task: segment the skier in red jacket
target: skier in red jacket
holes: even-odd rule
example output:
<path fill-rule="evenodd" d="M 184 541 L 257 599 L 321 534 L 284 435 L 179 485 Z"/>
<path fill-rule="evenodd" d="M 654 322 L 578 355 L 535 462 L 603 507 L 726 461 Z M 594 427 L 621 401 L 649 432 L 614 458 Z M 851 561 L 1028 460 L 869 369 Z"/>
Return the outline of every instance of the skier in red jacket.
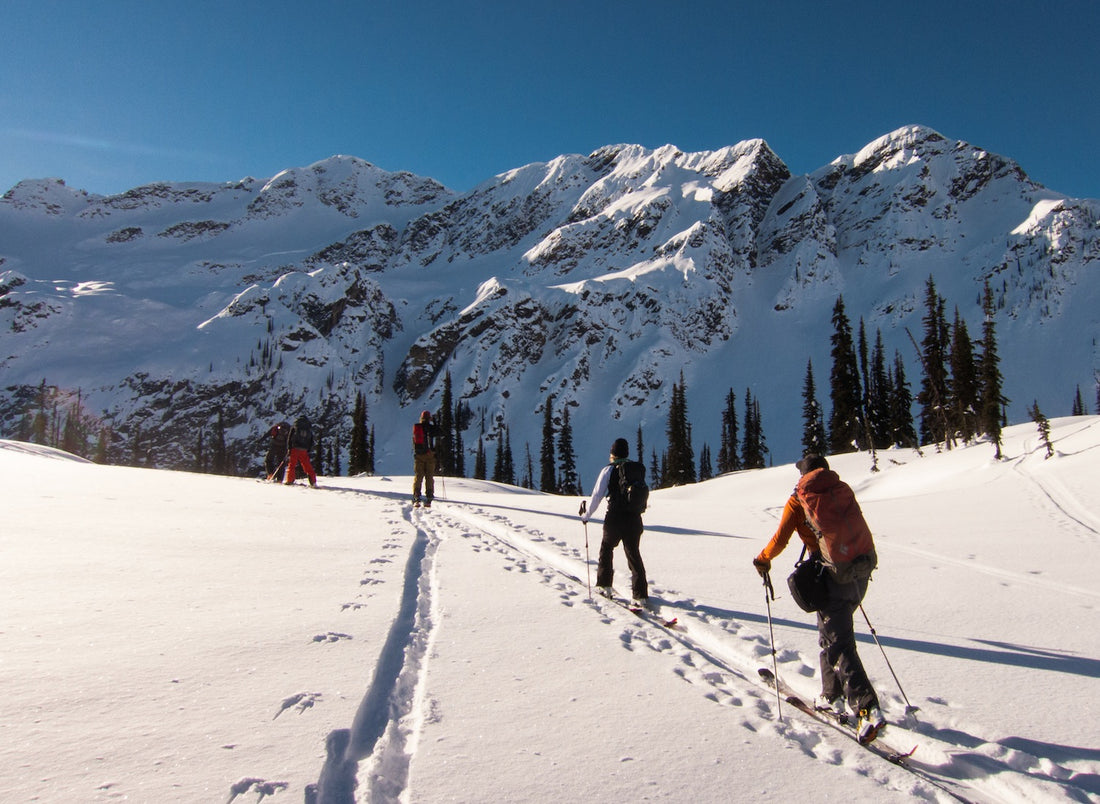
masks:
<path fill-rule="evenodd" d="M 435 447 L 436 435 L 436 428 L 432 421 L 431 412 L 424 410 L 421 415 L 420 419 L 413 427 L 414 474 L 413 495 L 413 506 L 418 507 L 422 504 L 426 507 L 430 507 L 434 497 L 434 476 L 436 469 Z M 425 490 L 425 496 L 422 501 L 421 492 L 422 482 Z"/>

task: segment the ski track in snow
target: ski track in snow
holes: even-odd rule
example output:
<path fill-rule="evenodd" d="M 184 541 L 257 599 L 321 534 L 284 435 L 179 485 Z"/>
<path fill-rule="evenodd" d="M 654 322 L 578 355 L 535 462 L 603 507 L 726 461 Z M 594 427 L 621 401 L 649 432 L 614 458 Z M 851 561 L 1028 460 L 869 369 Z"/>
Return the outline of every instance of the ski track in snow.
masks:
<path fill-rule="evenodd" d="M 1012 463 L 1014 471 L 1020 476 L 1036 487 L 1041 498 L 1040 502 L 1053 507 L 1056 515 L 1060 515 L 1071 523 L 1070 527 L 1075 526 L 1087 532 L 1087 537 L 1093 539 L 1100 537 L 1100 519 L 1093 515 L 1088 506 L 1082 505 L 1075 495 L 1059 481 L 1051 477 L 1041 477 L 1025 462 L 1030 457 L 1035 455 L 1046 448 L 1030 440 L 1025 442 L 1025 453 Z M 1079 433 L 1097 426 L 1098 422 L 1090 422 L 1080 428 L 1077 432 L 1063 435 L 1058 439 L 1060 445 Z"/>
<path fill-rule="evenodd" d="M 912 546 L 892 542 L 888 545 L 890 550 L 926 558 L 936 564 L 949 565 L 994 577 L 1011 584 L 1019 584 L 1046 589 L 1057 594 L 1070 594 L 1086 598 L 1100 599 L 1100 592 L 1044 579 L 1040 577 L 1002 569 L 986 564 L 977 563 L 970 557 L 959 558 L 941 553 Z"/>
<path fill-rule="evenodd" d="M 506 518 L 475 505 L 444 502 L 428 515 L 413 514 L 425 555 L 419 572 L 410 557 L 405 594 L 415 587 L 423 598 L 416 607 L 418 624 L 397 626 L 399 643 L 408 648 L 413 660 L 397 683 L 384 686 L 392 693 L 387 731 L 371 761 L 371 801 L 397 802 L 402 794 L 413 757 L 406 749 L 415 745 L 416 732 L 426 716 L 422 680 L 431 630 L 439 619 L 433 614 L 431 556 L 441 533 L 460 531 L 464 538 L 480 541 L 475 550 L 500 554 L 507 570 L 517 568 L 549 587 L 566 606 L 586 605 L 610 625 L 621 629 L 618 636 L 626 650 L 650 649 L 675 659 L 674 674 L 719 706 L 750 709 L 755 715 L 743 718 L 743 726 L 757 732 L 760 717 L 776 721 L 777 698 L 773 689 L 759 680 L 756 670 L 771 663 L 771 650 L 767 635 L 737 620 L 739 613 L 703 605 L 651 581 L 653 596 L 666 616 L 678 616 L 680 625 L 671 630 L 637 617 L 616 604 L 587 597 L 584 556 L 568 543 L 517 527 Z M 1054 761 L 1028 752 L 1029 741 L 1021 737 L 992 741 L 954 726 L 938 725 L 924 713 L 903 723 L 891 723 L 883 742 L 895 749 L 919 748 L 909 763 L 917 773 L 898 768 L 870 754 L 839 735 L 782 705 L 777 732 L 810 756 L 877 779 L 890 788 L 929 801 L 1088 801 L 1100 793 L 1100 780 L 1073 778 L 1077 772 Z M 777 654 L 781 677 L 807 699 L 814 699 L 816 655 L 809 662 L 795 650 L 782 650 Z M 902 712 L 905 702 L 893 694 L 889 709 Z M 942 782 L 942 789 L 918 777 L 924 771 Z M 1013 580 L 1034 582 L 1014 575 Z"/>
<path fill-rule="evenodd" d="M 667 629 L 587 593 L 585 555 L 569 543 L 526 528 L 474 504 L 442 501 L 428 513 L 405 504 L 386 508 L 396 532 L 411 527 L 415 535 L 405 566 L 399 609 L 377 661 L 374 677 L 360 704 L 351 728 L 331 731 L 326 742 L 327 759 L 317 784 L 306 789 L 306 804 L 355 804 L 357 786 L 368 801 L 390 804 L 410 799 L 409 779 L 422 725 L 433 716 L 426 681 L 428 660 L 439 620 L 435 554 L 442 540 L 457 533 L 474 544 L 474 550 L 501 557 L 504 571 L 518 569 L 545 585 L 567 607 L 586 607 L 615 629 L 624 649 L 656 651 L 673 659 L 673 674 L 718 705 L 747 711 L 740 723 L 750 731 L 759 731 L 760 719 L 775 722 L 777 734 L 810 756 L 876 779 L 888 788 L 928 801 L 1089 801 L 1100 793 L 1100 782 L 1050 759 L 1029 753 L 1030 741 L 1015 736 L 993 742 L 953 725 L 938 725 L 924 713 L 889 727 L 883 741 L 898 751 L 919 746 L 910 763 L 915 773 L 891 765 L 778 700 L 773 689 L 758 679 L 757 668 L 771 665 L 771 649 L 767 635 L 743 620 L 742 613 L 704 605 L 651 581 L 653 599 L 661 605 L 663 616 L 677 616 L 678 627 Z M 784 649 L 777 654 L 780 677 L 806 699 L 814 698 L 816 655 L 807 661 L 797 650 Z M 285 699 L 275 717 L 292 708 L 301 711 L 321 698 L 317 693 L 304 693 Z M 1043 585 L 1041 580 L 987 567 L 977 568 L 1016 582 Z M 892 694 L 887 711 L 904 711 L 904 701 Z M 905 546 L 905 550 L 943 562 L 944 557 Z M 942 783 L 940 788 L 919 777 L 922 771 Z M 331 631 L 314 640 L 349 638 Z M 1067 590 L 1094 597 L 1090 590 Z"/>
<path fill-rule="evenodd" d="M 403 586 L 398 611 L 378 657 L 373 678 L 359 706 L 350 729 L 339 729 L 330 733 L 326 741 L 326 760 L 317 784 L 308 787 L 305 798 L 307 804 L 355 804 L 357 787 L 367 790 L 367 800 L 381 804 L 400 801 L 405 788 L 423 711 L 424 679 L 438 615 L 435 609 L 434 557 L 441 537 L 421 513 L 403 506 L 402 519 L 390 519 L 389 524 L 411 526 L 415 533 L 403 574 Z M 344 608 L 357 608 L 360 603 L 347 603 Z M 372 579 L 365 578 L 360 585 L 371 583 Z M 373 563 L 390 560 L 374 558 Z"/>

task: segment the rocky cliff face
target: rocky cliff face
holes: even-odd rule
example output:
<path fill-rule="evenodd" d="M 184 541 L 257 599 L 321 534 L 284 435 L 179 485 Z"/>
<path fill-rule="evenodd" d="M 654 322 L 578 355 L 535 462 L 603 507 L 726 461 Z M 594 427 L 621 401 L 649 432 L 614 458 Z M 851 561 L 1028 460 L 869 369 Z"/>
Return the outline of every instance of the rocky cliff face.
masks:
<path fill-rule="evenodd" d="M 261 436 L 272 420 L 309 412 L 333 445 L 346 433 L 356 391 L 366 393 L 383 471 L 406 471 L 409 411 L 437 407 L 444 373 L 493 439 L 497 421 L 510 425 L 513 449 L 539 449 L 542 405 L 553 395 L 555 416 L 569 404 L 578 445 L 600 440 L 642 428 L 648 444 L 661 449 L 670 386 L 684 376 L 698 445 L 717 439 L 718 415 L 726 391 L 750 389 L 763 408 L 765 431 L 778 460 L 791 458 L 798 448 L 801 382 L 810 358 L 826 401 L 831 307 L 841 293 L 852 318 L 861 317 L 920 372 L 904 328 L 919 332 L 924 284 L 930 275 L 950 304 L 978 324 L 977 293 L 987 279 L 997 292 L 1004 373 L 1019 410 L 1048 393 L 1054 413 L 1069 402 L 1075 384 L 1089 385 L 1097 367 L 1096 262 L 1100 255 L 1100 203 L 1064 198 L 1035 185 L 1013 162 L 915 125 L 896 131 L 808 175 L 794 176 L 760 139 L 702 154 L 622 145 L 517 168 L 459 196 L 427 178 L 386 172 L 353 157 L 336 157 L 262 181 L 251 179 L 220 185 L 156 184 L 106 198 L 75 191 L 56 180 L 22 182 L 0 199 L 0 411 L 3 435 L 19 434 L 42 383 L 80 392 L 88 409 L 112 429 L 117 461 L 139 440 L 157 466 L 185 467 L 220 413 L 241 472 L 254 467 L 262 456 Z"/>

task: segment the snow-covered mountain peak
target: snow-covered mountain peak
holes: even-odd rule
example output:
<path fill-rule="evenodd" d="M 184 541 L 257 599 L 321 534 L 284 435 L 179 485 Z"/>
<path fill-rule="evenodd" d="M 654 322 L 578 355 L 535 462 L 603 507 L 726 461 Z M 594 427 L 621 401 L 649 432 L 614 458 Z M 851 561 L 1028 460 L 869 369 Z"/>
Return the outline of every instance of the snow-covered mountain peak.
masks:
<path fill-rule="evenodd" d="M 500 174 L 459 195 L 431 180 L 341 154 L 264 179 L 217 183 L 158 183 L 109 197 L 89 196 L 54 180 L 22 182 L 0 200 L 0 371 L 0 416 L 20 427 L 42 381 L 82 393 L 113 432 L 119 454 L 139 431 L 164 466 L 186 466 L 194 435 L 224 413 L 230 438 L 241 444 L 240 468 L 257 458 L 251 446 L 271 417 L 307 411 L 333 439 L 341 439 L 355 394 L 364 391 L 376 421 L 399 422 L 408 406 L 437 406 L 447 372 L 462 403 L 512 427 L 513 444 L 539 441 L 531 414 L 555 394 L 555 415 L 563 404 L 588 415 L 573 418 L 578 444 L 618 421 L 659 441 L 672 384 L 683 374 L 692 397 L 698 443 L 715 442 L 718 412 L 729 389 L 750 389 L 763 408 L 771 449 L 783 459 L 798 451 L 799 387 L 809 358 L 825 387 L 831 307 L 842 294 L 851 315 L 905 357 L 910 379 L 921 374 L 905 329 L 920 329 L 920 301 L 928 276 L 977 328 L 977 299 L 987 279 L 997 290 L 1012 418 L 1034 399 L 1051 405 L 1100 370 L 1096 309 L 1100 309 L 1100 202 L 1068 200 L 1031 182 L 1014 162 L 921 126 L 905 126 L 810 174 L 794 176 L 762 138 L 705 152 L 621 144 L 529 164 Z M 378 468 L 406 458 L 404 429 L 386 427 Z M 1043 358 L 1056 344 L 1060 361 Z"/>
<path fill-rule="evenodd" d="M 889 169 L 889 167 L 907 163 L 912 160 L 943 153 L 948 145 L 947 139 L 938 132 L 928 127 L 917 125 L 907 125 L 874 140 L 854 155 L 851 161 L 852 167 L 858 169 L 867 169 L 867 163 L 873 163 L 875 167 L 870 169 Z"/>
<path fill-rule="evenodd" d="M 2 201 L 14 208 L 28 211 L 37 210 L 52 215 L 74 214 L 82 210 L 93 200 L 99 197 L 82 190 L 76 190 L 68 186 L 62 178 L 47 178 L 45 179 L 28 179 L 19 182 L 2 196 Z"/>

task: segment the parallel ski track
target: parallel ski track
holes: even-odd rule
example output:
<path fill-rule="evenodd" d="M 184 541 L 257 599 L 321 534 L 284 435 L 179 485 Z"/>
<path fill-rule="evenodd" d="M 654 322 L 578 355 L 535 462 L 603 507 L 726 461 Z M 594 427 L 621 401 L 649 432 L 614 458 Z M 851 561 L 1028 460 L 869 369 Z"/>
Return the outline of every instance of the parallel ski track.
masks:
<path fill-rule="evenodd" d="M 888 731 L 897 744 L 910 740 L 919 745 L 918 756 L 907 765 L 892 763 L 884 757 L 879 757 L 883 765 L 914 778 L 918 783 L 928 785 L 927 792 L 931 798 L 946 795 L 975 804 L 991 804 L 1024 800 L 1052 800 L 1043 788 L 1048 784 L 1060 788 L 1068 800 L 1079 800 L 1083 790 L 1064 784 L 1073 772 L 1058 767 L 1051 773 L 1034 774 L 984 754 L 976 754 L 933 736 L 936 727 L 917 724 L 911 729 L 893 723 Z M 775 695 L 774 688 L 762 681 L 756 673 L 762 656 L 739 653 L 728 644 L 727 635 L 705 621 L 700 611 L 678 607 L 679 619 L 676 628 L 665 628 L 654 618 L 643 618 L 644 622 L 620 605 L 594 595 L 585 602 L 603 615 L 626 623 L 628 618 L 639 626 L 655 628 L 716 669 L 755 691 L 764 700 Z M 433 510 L 433 516 L 447 517 L 494 540 L 507 550 L 537 562 L 571 584 L 586 589 L 583 560 L 564 555 L 553 541 L 542 544 L 530 541 L 506 522 L 480 512 L 475 505 L 453 503 Z M 815 729 L 821 737 L 829 733 L 829 726 L 811 723 L 808 719 L 798 727 Z M 942 756 L 950 771 L 928 760 L 927 756 Z M 797 741 L 797 733 L 789 732 L 788 738 Z M 1008 774 L 1011 780 L 997 778 Z"/>
<path fill-rule="evenodd" d="M 1068 490 L 1055 481 L 1041 478 L 1023 464 L 1025 460 L 1039 452 L 1040 446 L 1028 441 L 1025 445 L 1026 452 L 1014 461 L 1012 467 L 1016 473 L 1034 486 L 1043 498 L 1068 520 L 1088 533 L 1089 538 L 1094 539 L 1100 536 L 1100 520 Z M 1098 422 L 1090 422 L 1075 433 L 1064 434 L 1058 439 L 1058 443 L 1063 443 L 1079 433 L 1100 425 Z"/>
<path fill-rule="evenodd" d="M 436 583 L 434 561 L 440 537 L 428 518 L 409 508 L 404 515 L 416 531 L 403 574 L 403 586 L 398 611 L 379 655 L 373 678 L 357 710 L 351 729 L 333 733 L 329 739 L 329 757 L 313 800 L 320 804 L 355 804 L 354 789 L 357 785 L 368 790 L 368 800 L 375 804 L 394 804 L 401 801 L 408 783 L 409 769 L 421 728 L 427 666 L 438 622 Z"/>

